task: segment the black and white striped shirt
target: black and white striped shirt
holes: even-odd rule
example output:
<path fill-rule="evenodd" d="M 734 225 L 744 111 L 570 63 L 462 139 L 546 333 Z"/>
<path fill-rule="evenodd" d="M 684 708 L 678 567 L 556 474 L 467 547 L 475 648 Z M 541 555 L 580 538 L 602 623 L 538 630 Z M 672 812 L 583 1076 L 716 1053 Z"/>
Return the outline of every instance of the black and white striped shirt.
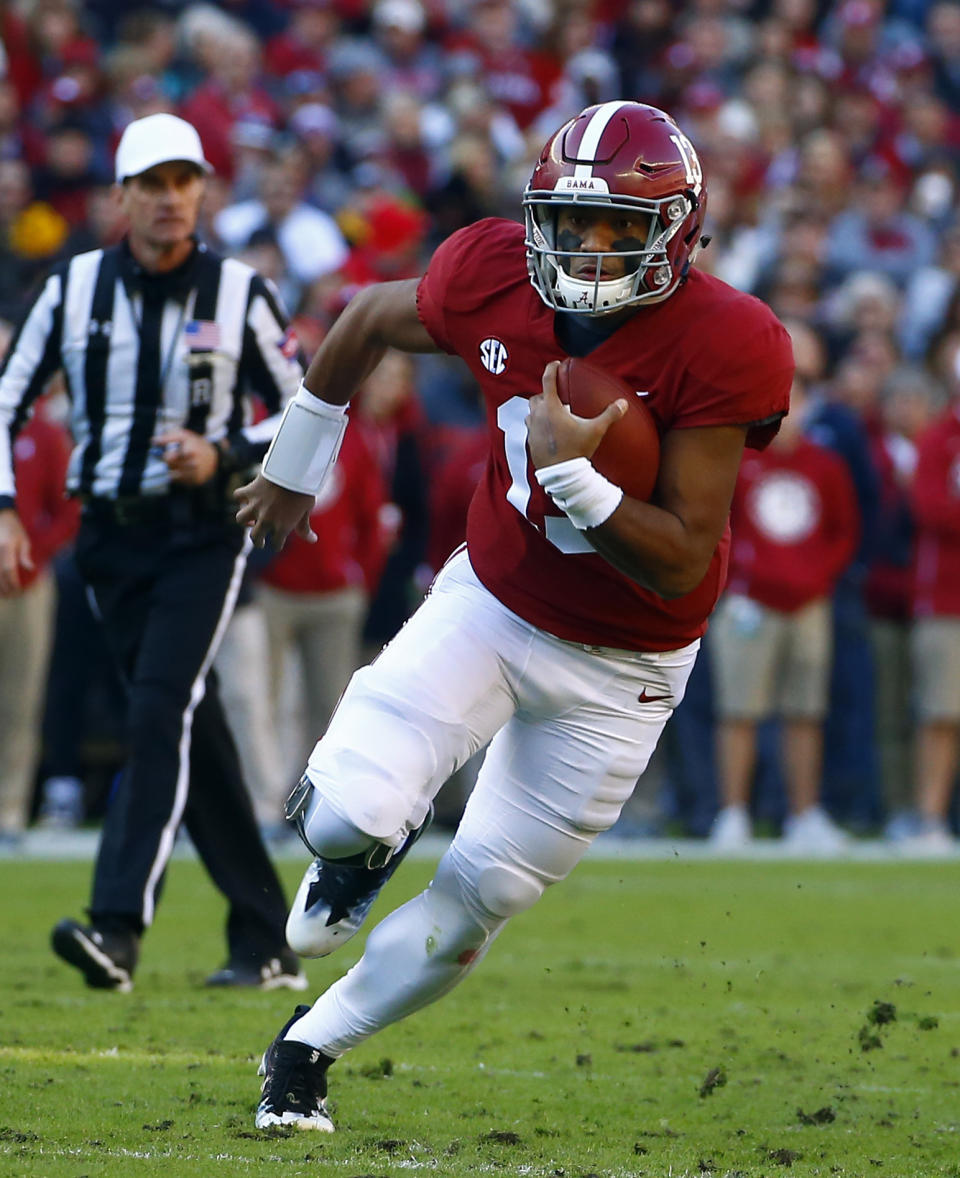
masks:
<path fill-rule="evenodd" d="M 0 374 L 0 507 L 13 505 L 12 439 L 53 373 L 62 368 L 71 405 L 70 424 L 75 443 L 67 476 L 67 492 L 76 495 L 109 498 L 165 494 L 170 484 L 168 468 L 153 441 L 158 432 L 183 426 L 215 442 L 226 439 L 234 466 L 250 465 L 262 458 L 278 425 L 283 406 L 295 392 L 303 373 L 296 341 L 273 287 L 244 262 L 221 258 L 200 245 L 180 268 L 166 274 L 147 273 L 138 266 L 125 242 L 116 247 L 80 254 L 51 273 L 15 335 Z M 250 393 L 259 396 L 269 416 L 254 426 Z"/>

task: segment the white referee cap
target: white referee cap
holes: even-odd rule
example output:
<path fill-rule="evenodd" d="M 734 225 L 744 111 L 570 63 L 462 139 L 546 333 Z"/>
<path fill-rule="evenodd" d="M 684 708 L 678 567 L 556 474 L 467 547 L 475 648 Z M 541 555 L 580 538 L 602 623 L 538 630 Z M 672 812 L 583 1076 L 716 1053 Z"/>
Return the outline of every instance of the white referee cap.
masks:
<path fill-rule="evenodd" d="M 159 164 L 172 161 L 188 161 L 206 172 L 212 172 L 213 168 L 204 157 L 202 144 L 198 132 L 189 122 L 168 113 L 157 113 L 132 121 L 124 130 L 117 148 L 115 162 L 117 183 L 138 175 Z"/>

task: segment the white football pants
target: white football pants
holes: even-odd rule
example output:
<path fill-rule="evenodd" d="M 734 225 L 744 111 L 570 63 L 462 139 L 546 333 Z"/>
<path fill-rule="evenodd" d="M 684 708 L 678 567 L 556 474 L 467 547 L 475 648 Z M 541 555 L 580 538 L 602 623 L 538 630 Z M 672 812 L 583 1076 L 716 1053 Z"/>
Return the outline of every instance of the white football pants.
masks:
<path fill-rule="evenodd" d="M 531 906 L 548 886 L 569 874 L 598 833 L 612 826 L 649 760 L 669 716 L 682 698 L 700 641 L 675 651 L 638 653 L 563 642 L 513 615 L 479 582 L 462 550 L 441 571 L 426 601 L 372 665 L 355 673 L 326 733 L 309 759 L 308 774 L 319 796 L 305 827 L 325 806 L 375 840 L 396 846 L 425 818 L 432 799 L 448 776 L 488 741 L 492 741 L 456 835 L 427 890 L 385 918 L 369 935 L 362 959 L 320 997 L 287 1034 L 335 1058 L 376 1031 L 443 995 L 475 965 L 509 917 Z"/>

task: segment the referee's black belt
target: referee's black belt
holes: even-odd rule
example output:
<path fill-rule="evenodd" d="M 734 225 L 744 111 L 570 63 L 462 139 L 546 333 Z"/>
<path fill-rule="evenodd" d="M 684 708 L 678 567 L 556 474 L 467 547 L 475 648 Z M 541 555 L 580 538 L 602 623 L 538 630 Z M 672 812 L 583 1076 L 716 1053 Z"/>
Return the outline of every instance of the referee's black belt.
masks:
<path fill-rule="evenodd" d="M 191 527 L 200 523 L 225 522 L 232 518 L 232 509 L 221 494 L 211 493 L 214 489 L 205 486 L 198 488 L 175 488 L 165 494 L 109 497 L 81 496 L 83 515 L 92 522 L 124 528 L 170 528 Z"/>

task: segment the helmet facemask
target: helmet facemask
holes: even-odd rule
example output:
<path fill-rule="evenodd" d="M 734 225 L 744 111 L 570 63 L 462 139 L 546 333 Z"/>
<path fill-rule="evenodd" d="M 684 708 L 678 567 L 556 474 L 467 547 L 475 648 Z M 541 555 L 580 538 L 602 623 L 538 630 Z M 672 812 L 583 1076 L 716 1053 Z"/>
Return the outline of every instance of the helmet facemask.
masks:
<path fill-rule="evenodd" d="M 597 193 L 598 181 L 592 180 L 593 192 L 572 196 L 571 192 L 527 189 L 523 199 L 528 267 L 533 285 L 547 305 L 555 309 L 590 315 L 606 315 L 628 307 L 658 303 L 672 295 L 686 274 L 676 272 L 668 254 L 669 245 L 698 204 L 694 193 L 674 194 L 662 199 L 645 199 L 620 195 L 611 197 Z M 612 243 L 618 248 L 608 251 L 585 251 L 557 230 L 560 210 L 575 208 L 599 208 L 615 214 L 645 215 L 650 219 L 644 242 L 636 237 Z M 621 277 L 601 279 L 601 266 L 613 256 L 623 259 L 625 271 Z M 569 272 L 574 260 L 591 259 L 594 278 L 578 277 Z"/>

